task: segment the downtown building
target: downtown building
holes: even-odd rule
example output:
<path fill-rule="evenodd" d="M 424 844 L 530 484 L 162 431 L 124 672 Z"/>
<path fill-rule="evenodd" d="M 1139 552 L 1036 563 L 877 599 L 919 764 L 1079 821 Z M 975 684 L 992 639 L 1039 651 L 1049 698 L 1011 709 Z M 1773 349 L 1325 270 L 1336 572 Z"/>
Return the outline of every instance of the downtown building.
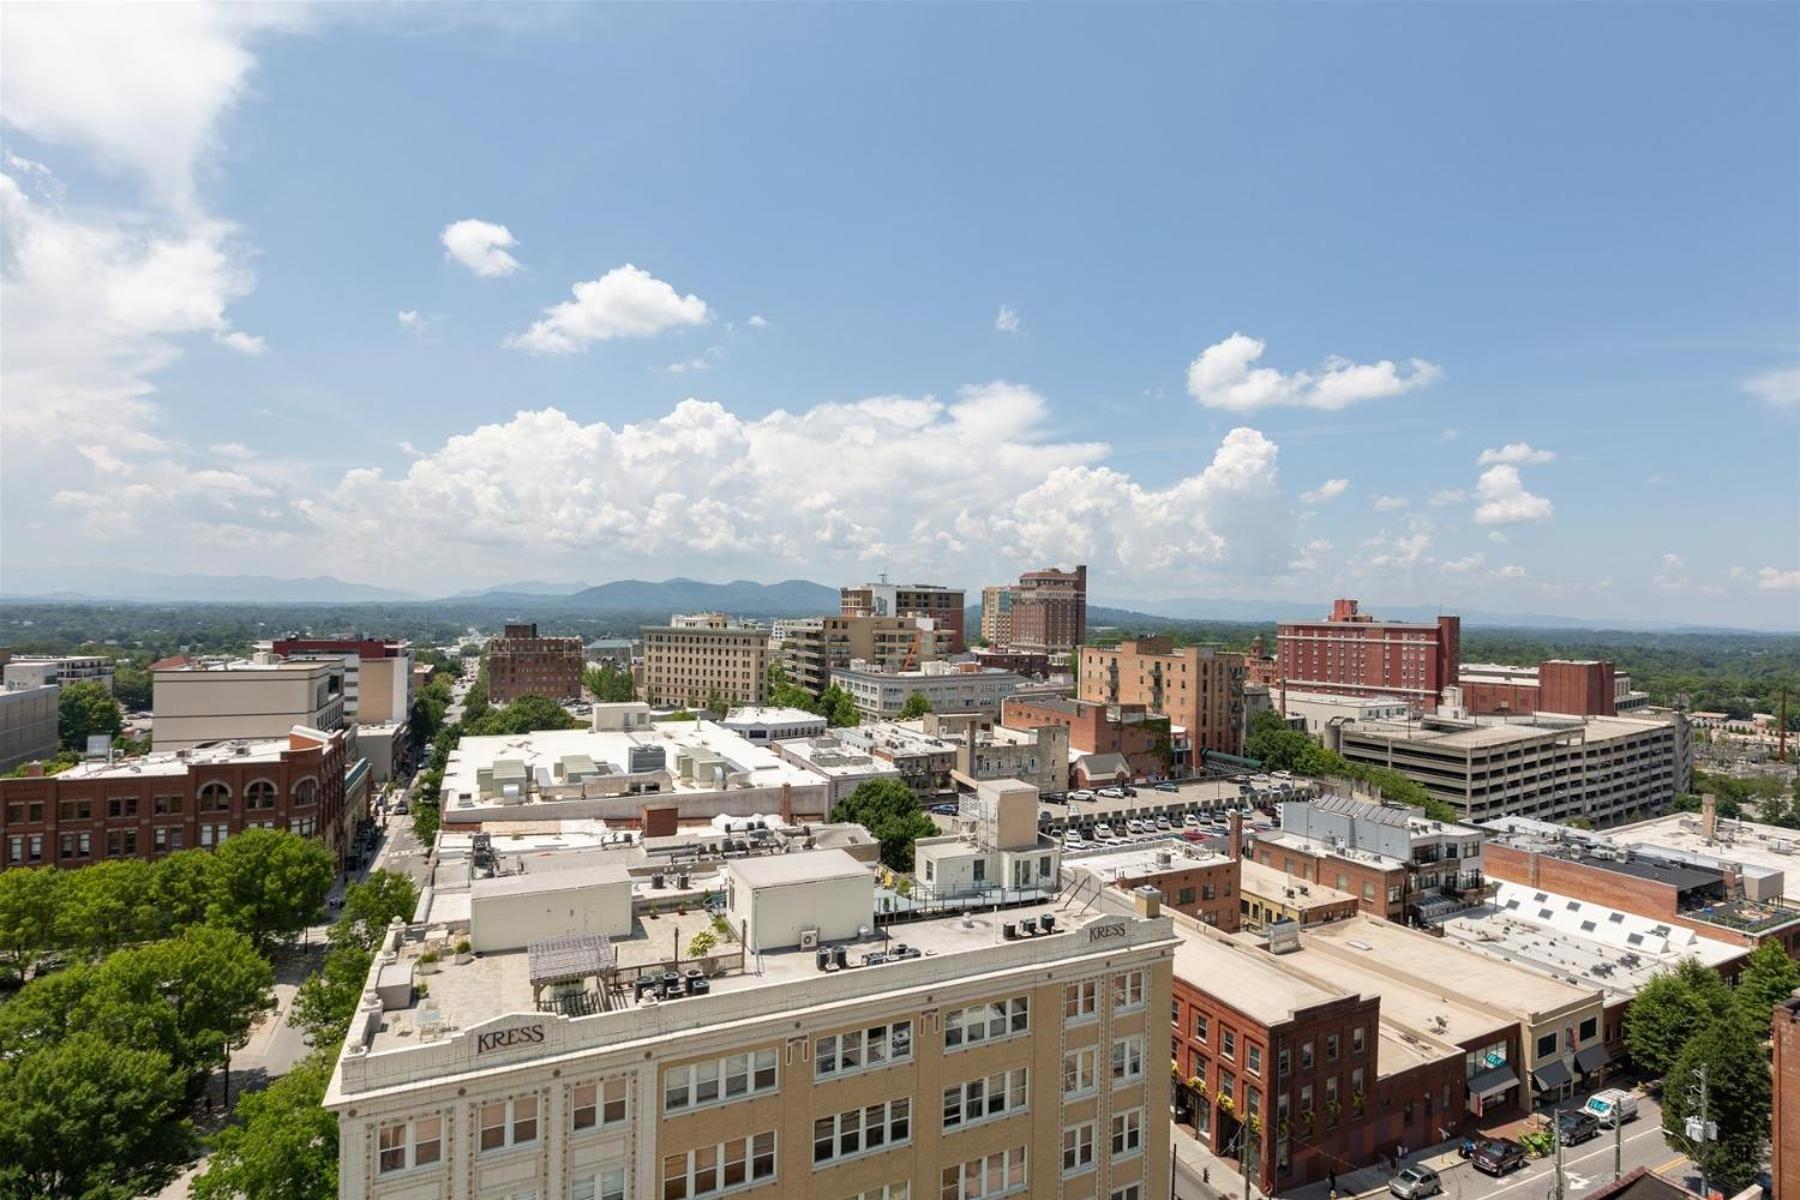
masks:
<path fill-rule="evenodd" d="M 500 637 L 490 639 L 485 648 L 488 698 L 496 707 L 528 695 L 536 695 L 559 701 L 579 698 L 582 694 L 582 676 L 585 648 L 581 638 L 572 636 L 540 636 L 536 623 L 507 623 Z"/>
<path fill-rule="evenodd" d="M 655 705 L 703 706 L 716 699 L 729 706 L 762 705 L 769 695 L 768 668 L 771 658 L 769 631 L 759 626 L 734 621 L 723 612 L 673 616 L 668 626 L 648 626 L 643 629 L 643 692 L 646 702 Z"/>
<path fill-rule="evenodd" d="M 162 751 L 139 757 L 84 762 L 58 774 L 0 779 L 0 848 L 4 848 L 4 867 L 54 866 L 68 870 L 114 859 L 152 859 L 187 848 L 214 848 L 235 834 L 251 828 L 273 828 L 319 839 L 343 861 L 358 825 L 366 819 L 369 778 L 367 762 L 352 753 L 350 730 L 326 731 L 295 726 L 284 738 L 237 741 L 203 748 Z"/>
<path fill-rule="evenodd" d="M 1206 752 L 1241 755 L 1245 729 L 1245 657 L 1210 646 L 1175 647 L 1168 636 L 1136 638 L 1108 648 L 1090 645 L 1081 647 L 1078 699 L 1106 704 L 1141 705 L 1151 713 L 1165 716 L 1184 735 L 1191 762 L 1197 766 Z"/>
<path fill-rule="evenodd" d="M 1632 689 L 1629 675 L 1616 670 L 1614 663 L 1598 660 L 1546 660 L 1532 667 L 1497 664 L 1462 664 L 1458 681 L 1462 706 L 1473 715 L 1528 715 L 1539 712 L 1584 716 L 1611 716 L 1648 708 L 1649 694 Z"/>
<path fill-rule="evenodd" d="M 795 684 L 819 696 L 830 686 L 832 671 L 860 660 L 884 670 L 904 671 L 920 664 L 949 657 L 956 638 L 951 629 L 931 618 L 910 616 L 829 616 L 783 621 L 777 651 L 782 668 Z"/>
<path fill-rule="evenodd" d="M 1280 622 L 1277 627 L 1276 674 L 1284 690 L 1401 698 L 1429 712 L 1436 709 L 1443 689 L 1458 683 L 1460 658 L 1460 617 L 1440 616 L 1432 623 L 1387 622 L 1360 612 L 1355 599 L 1337 599 L 1328 618 L 1307 622 Z"/>
<path fill-rule="evenodd" d="M 884 578 L 878 582 L 840 588 L 840 615 L 847 616 L 902 617 L 907 616 L 928 617 L 950 633 L 949 653 L 962 653 L 967 649 L 965 631 L 965 594 L 963 590 L 926 584 L 890 584 Z"/>
<path fill-rule="evenodd" d="M 282 661 L 264 650 L 247 660 L 211 662 L 177 659 L 152 664 L 153 745 L 157 751 L 190 750 L 232 741 L 282 739 L 295 727 L 331 732 L 346 726 L 345 667 L 335 654 L 316 661 Z M 350 748 L 354 757 L 357 740 L 352 732 Z"/>
<path fill-rule="evenodd" d="M 1023 573 L 1016 584 L 984 587 L 982 597 L 981 634 L 992 646 L 1041 651 L 1051 655 L 1066 654 L 1081 646 L 1086 640 L 1086 566 L 1080 564 L 1070 571 L 1051 568 Z"/>
<path fill-rule="evenodd" d="M 447 930 L 483 948 L 469 961 L 428 961 L 430 925 L 393 930 L 380 950 L 323 1103 L 339 1120 L 340 1194 L 346 1200 L 540 1198 L 704 1200 L 725 1194 L 806 1200 L 970 1200 L 1005 1195 L 1086 1200 L 1164 1200 L 1168 1195 L 1169 1130 L 1156 1041 L 1170 1002 L 1171 925 L 1155 915 L 1065 909 L 1056 893 L 1053 846 L 1011 847 L 1002 816 L 966 839 L 933 839 L 926 858 L 963 879 L 977 861 L 1009 880 L 1008 861 L 1053 860 L 1041 887 L 1036 866 L 1017 872 L 1029 885 L 966 903 L 948 895 L 929 916 L 880 886 L 874 868 L 837 849 L 693 861 L 680 882 L 696 911 L 683 917 L 639 848 L 591 851 L 565 870 L 537 861 L 515 876 L 476 878 Z M 684 958 L 691 931 L 713 927 L 697 900 L 708 889 L 725 897 L 720 943 Z"/>

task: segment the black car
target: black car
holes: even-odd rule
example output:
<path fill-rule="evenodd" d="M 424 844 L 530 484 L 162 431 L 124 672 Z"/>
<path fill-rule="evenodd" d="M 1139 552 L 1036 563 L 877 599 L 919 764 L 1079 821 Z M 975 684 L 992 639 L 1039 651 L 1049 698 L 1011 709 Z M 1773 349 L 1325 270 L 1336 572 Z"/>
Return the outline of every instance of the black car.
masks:
<path fill-rule="evenodd" d="M 1572 1110 L 1561 1113 L 1557 1120 L 1557 1135 L 1564 1146 L 1576 1145 L 1599 1135 L 1600 1127 L 1597 1118 L 1584 1110 Z"/>
<path fill-rule="evenodd" d="M 1522 1144 L 1510 1139 L 1492 1139 L 1481 1142 L 1470 1157 L 1472 1165 L 1490 1175 L 1501 1176 L 1514 1169 L 1522 1167 L 1526 1164 L 1526 1154 Z"/>

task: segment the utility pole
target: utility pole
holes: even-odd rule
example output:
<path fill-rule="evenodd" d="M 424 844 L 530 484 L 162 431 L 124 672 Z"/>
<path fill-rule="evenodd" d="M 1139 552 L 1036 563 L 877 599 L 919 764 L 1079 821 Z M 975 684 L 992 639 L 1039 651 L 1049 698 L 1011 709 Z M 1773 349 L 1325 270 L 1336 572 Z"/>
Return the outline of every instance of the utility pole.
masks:
<path fill-rule="evenodd" d="M 1564 1169 L 1564 1138 L 1561 1131 L 1560 1120 L 1560 1110 L 1553 1108 L 1551 1129 L 1553 1136 L 1555 1152 L 1555 1161 L 1554 1174 L 1548 1194 L 1550 1200 L 1566 1200 L 1566 1183 Z"/>
<path fill-rule="evenodd" d="M 1614 1183 L 1622 1177 L 1622 1129 L 1623 1121 L 1616 1105 L 1613 1112 L 1614 1126 Z"/>
<path fill-rule="evenodd" d="M 1703 1151 L 1708 1131 L 1708 1084 L 1706 1064 L 1701 1062 L 1695 1071 L 1699 1078 L 1700 1096 L 1700 1105 L 1699 1148 Z M 1702 1153 L 1699 1157 L 1702 1197 L 1710 1197 L 1707 1175 L 1706 1156 Z"/>

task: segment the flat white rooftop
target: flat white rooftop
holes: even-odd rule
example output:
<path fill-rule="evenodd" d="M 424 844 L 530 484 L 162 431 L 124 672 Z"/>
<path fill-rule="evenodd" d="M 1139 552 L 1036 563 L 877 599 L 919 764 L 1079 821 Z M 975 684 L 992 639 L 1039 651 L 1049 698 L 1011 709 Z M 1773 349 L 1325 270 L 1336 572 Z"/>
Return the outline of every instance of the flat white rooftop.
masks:
<path fill-rule="evenodd" d="M 97 779 L 123 779 L 138 776 L 181 776 L 194 765 L 278 763 L 282 754 L 293 748 L 287 737 L 230 742 L 180 751 L 164 751 L 108 762 L 101 760 L 78 763 L 56 777 L 68 780 Z M 323 739 L 330 735 L 306 730 L 310 736 Z"/>
<path fill-rule="evenodd" d="M 1676 813 L 1646 821 L 1607 829 L 1605 836 L 1617 845 L 1664 848 L 1722 863 L 1735 863 L 1783 873 L 1783 896 L 1800 904 L 1800 831 L 1722 817 L 1718 822 L 1719 838 L 1709 844 L 1702 835 L 1698 814 Z"/>
<path fill-rule="evenodd" d="M 1105 881 L 1178 872 L 1223 864 L 1228 861 L 1228 857 L 1182 839 L 1165 837 L 1156 841 L 1118 848 L 1104 848 L 1092 851 L 1064 852 L 1062 859 L 1065 868 L 1085 871 Z"/>
<path fill-rule="evenodd" d="M 728 869 L 751 888 L 782 886 L 869 875 L 871 868 L 840 848 L 730 860 Z"/>
<path fill-rule="evenodd" d="M 799 724 L 824 723 L 825 718 L 806 710 L 792 707 L 764 706 L 747 706 L 730 709 L 722 725 L 782 724 Z"/>

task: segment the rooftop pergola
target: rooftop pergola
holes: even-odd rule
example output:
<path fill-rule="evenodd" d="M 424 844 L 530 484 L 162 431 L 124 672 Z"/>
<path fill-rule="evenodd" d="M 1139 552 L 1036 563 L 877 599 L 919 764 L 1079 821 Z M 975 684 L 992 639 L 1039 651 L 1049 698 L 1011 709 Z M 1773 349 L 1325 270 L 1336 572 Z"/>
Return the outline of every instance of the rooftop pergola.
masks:
<path fill-rule="evenodd" d="M 542 995 L 545 988 L 560 984 L 584 981 L 591 978 L 598 982 L 612 975 L 616 968 L 616 958 L 613 946 L 606 935 L 593 933 L 569 933 L 531 941 L 527 946 L 529 981 L 533 992 L 534 1006 L 543 1010 Z"/>

